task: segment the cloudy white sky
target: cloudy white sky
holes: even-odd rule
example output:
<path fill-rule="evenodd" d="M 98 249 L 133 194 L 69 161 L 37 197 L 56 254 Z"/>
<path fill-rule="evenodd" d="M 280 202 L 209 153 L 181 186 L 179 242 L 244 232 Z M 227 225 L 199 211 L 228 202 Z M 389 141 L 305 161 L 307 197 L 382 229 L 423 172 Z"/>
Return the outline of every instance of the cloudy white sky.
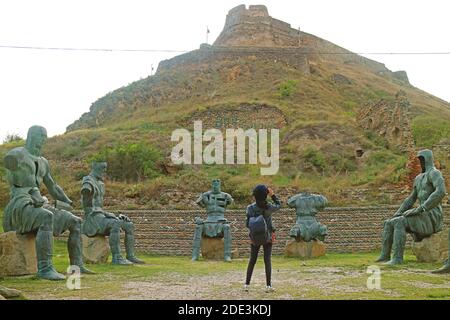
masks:
<path fill-rule="evenodd" d="M 288 22 L 294 27 L 319 36 L 355 52 L 450 52 L 450 5 L 448 1 L 436 0 L 421 1 L 409 0 L 339 0 L 266 0 L 245 1 L 241 0 L 146 1 L 142 0 L 54 0 L 25 1 L 21 0 L 1 0 L 0 5 L 0 45 L 52 47 L 170 50 L 194 50 L 205 41 L 206 25 L 210 28 L 209 43 L 213 42 L 223 28 L 227 11 L 239 4 L 266 4 L 272 17 Z M 29 126 L 39 124 L 46 126 L 50 136 L 63 133 L 66 127 L 89 109 L 91 103 L 114 89 L 150 75 L 152 64 L 156 68 L 159 61 L 176 56 L 175 52 L 98 52 L 33 50 L 0 48 L 0 140 L 8 133 L 18 133 L 24 137 Z M 450 102 L 450 94 L 448 78 L 450 74 L 450 54 L 436 55 L 369 55 L 373 59 L 384 63 L 392 70 L 406 70 L 412 84 Z"/>

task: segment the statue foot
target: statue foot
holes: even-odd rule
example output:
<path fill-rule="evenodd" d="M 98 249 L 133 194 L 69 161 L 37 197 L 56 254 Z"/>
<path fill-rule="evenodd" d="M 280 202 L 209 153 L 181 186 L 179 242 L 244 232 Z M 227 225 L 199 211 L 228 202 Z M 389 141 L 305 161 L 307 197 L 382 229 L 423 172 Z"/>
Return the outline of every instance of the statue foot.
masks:
<path fill-rule="evenodd" d="M 62 274 L 58 273 L 53 267 L 49 267 L 38 271 L 37 276 L 38 278 L 43 279 L 55 281 L 59 281 L 64 280 L 67 278 Z"/>
<path fill-rule="evenodd" d="M 437 270 L 432 271 L 432 273 L 437 274 L 443 274 L 450 273 L 450 263 L 448 263 L 441 268 Z"/>
<path fill-rule="evenodd" d="M 83 274 L 96 274 L 96 273 L 90 270 L 84 266 L 81 266 L 80 268 L 80 272 Z"/>
<path fill-rule="evenodd" d="M 135 264 L 145 264 L 145 261 L 142 260 L 137 258 L 138 257 L 133 256 L 135 257 L 127 257 L 126 259 L 131 262 Z"/>
<path fill-rule="evenodd" d="M 390 257 L 381 256 L 374 262 L 387 262 L 391 260 Z"/>
<path fill-rule="evenodd" d="M 232 260 L 230 256 L 225 256 L 224 261 L 227 262 L 231 262 Z"/>
<path fill-rule="evenodd" d="M 397 265 L 403 264 L 403 260 L 399 259 L 395 259 L 396 258 L 389 260 L 390 261 L 384 263 L 384 265 L 392 266 Z"/>
<path fill-rule="evenodd" d="M 120 256 L 116 257 L 113 257 L 112 262 L 113 265 L 133 265 L 133 263 L 124 258 Z"/>

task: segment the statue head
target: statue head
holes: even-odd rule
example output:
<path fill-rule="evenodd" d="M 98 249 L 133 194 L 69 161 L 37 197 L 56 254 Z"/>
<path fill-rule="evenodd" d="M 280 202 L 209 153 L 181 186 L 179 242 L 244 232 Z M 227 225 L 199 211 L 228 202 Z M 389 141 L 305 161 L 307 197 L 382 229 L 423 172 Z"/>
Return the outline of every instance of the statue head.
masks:
<path fill-rule="evenodd" d="M 212 192 L 217 194 L 221 192 L 221 183 L 220 179 L 215 179 L 213 180 L 212 181 Z"/>
<path fill-rule="evenodd" d="M 92 169 L 91 174 L 96 178 L 101 180 L 105 176 L 107 169 L 107 163 L 105 162 L 100 162 L 94 161 L 92 164 Z"/>
<path fill-rule="evenodd" d="M 32 155 L 39 156 L 41 155 L 41 150 L 47 139 L 47 132 L 45 128 L 41 126 L 33 126 L 29 128 L 27 135 L 26 144 L 26 148 Z"/>
<path fill-rule="evenodd" d="M 419 151 L 418 156 L 417 156 L 420 162 L 422 170 L 422 173 L 424 173 L 434 168 L 434 162 L 433 155 L 432 151 L 428 149 L 424 149 L 424 150 Z"/>

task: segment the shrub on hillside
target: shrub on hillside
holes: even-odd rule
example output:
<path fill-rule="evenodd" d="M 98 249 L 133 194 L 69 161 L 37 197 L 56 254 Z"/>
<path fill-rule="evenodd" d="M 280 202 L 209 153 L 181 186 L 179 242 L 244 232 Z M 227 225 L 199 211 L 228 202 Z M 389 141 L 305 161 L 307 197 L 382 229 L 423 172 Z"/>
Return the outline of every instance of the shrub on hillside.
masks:
<path fill-rule="evenodd" d="M 281 98 L 286 98 L 292 96 L 297 90 L 298 81 L 296 80 L 288 80 L 281 83 L 281 84 L 278 88 L 278 92 Z"/>
<path fill-rule="evenodd" d="M 433 116 L 424 115 L 415 118 L 412 122 L 412 131 L 416 146 L 429 148 L 443 140 L 450 139 L 450 123 L 448 120 L 442 119 Z"/>
<path fill-rule="evenodd" d="M 90 161 L 104 161 L 108 162 L 108 175 L 112 180 L 127 181 L 141 181 L 145 179 L 149 179 L 154 178 L 160 175 L 159 164 L 162 156 L 160 152 L 151 146 L 141 143 L 130 143 L 132 144 L 120 145 L 113 148 L 105 148 L 90 158 Z"/>

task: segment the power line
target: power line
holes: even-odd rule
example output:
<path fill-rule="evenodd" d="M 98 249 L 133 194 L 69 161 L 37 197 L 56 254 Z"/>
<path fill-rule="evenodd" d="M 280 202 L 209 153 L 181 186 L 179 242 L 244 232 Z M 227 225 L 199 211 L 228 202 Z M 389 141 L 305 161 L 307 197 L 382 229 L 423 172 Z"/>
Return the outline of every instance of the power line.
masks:
<path fill-rule="evenodd" d="M 62 47 L 51 47 L 29 46 L 20 46 L 4 45 L 0 45 L 0 48 L 13 49 L 18 49 L 41 50 L 47 50 L 70 51 L 86 51 L 109 52 L 150 52 L 173 53 L 182 53 L 189 52 L 186 50 L 175 50 L 167 49 L 163 50 L 155 49 L 123 49 L 101 48 L 84 48 Z"/>
<path fill-rule="evenodd" d="M 1 45 L 0 44 L 0 48 L 11 49 L 43 50 L 56 51 L 76 51 L 99 52 L 140 52 L 163 53 L 186 53 L 192 50 L 184 50 L 162 49 L 124 49 L 102 48 L 86 48 L 64 47 L 54 47 L 32 46 Z M 308 51 L 304 53 L 328 55 L 347 55 L 351 54 L 366 55 L 450 55 L 450 51 L 440 51 L 418 52 L 328 52 L 312 51 Z M 278 48 L 273 48 L 278 50 L 283 48 L 282 47 Z M 270 51 L 270 48 L 264 48 L 269 51 Z M 285 47 L 288 49 L 293 49 L 289 47 Z M 221 51 L 223 51 L 223 47 L 221 47 Z M 230 47 L 230 51 L 234 50 Z"/>

